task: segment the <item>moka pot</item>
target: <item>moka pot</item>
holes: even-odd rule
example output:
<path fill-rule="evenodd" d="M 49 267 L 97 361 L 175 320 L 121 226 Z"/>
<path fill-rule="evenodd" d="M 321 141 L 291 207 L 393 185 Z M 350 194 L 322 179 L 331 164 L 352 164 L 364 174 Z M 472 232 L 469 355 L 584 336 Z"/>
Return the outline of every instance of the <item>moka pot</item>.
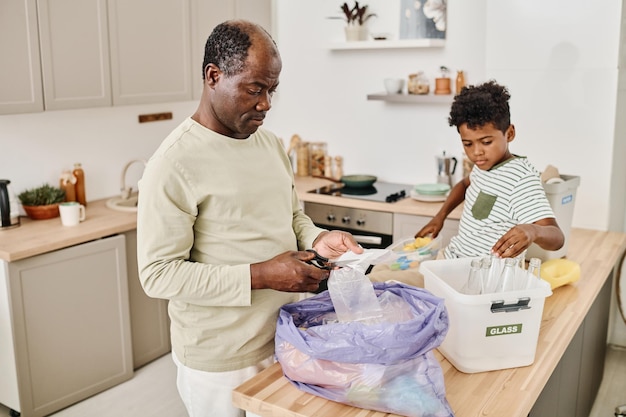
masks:
<path fill-rule="evenodd" d="M 449 184 L 452 188 L 453 184 L 453 176 L 455 172 L 457 164 L 457 158 L 453 157 L 448 157 L 444 155 L 436 157 L 438 170 L 437 183 Z"/>

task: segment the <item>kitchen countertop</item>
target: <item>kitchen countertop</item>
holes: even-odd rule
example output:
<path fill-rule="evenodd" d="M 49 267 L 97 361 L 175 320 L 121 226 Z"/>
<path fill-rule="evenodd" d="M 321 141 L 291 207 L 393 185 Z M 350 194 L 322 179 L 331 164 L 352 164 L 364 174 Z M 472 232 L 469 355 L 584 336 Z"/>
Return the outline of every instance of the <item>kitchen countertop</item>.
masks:
<path fill-rule="evenodd" d="M 44 253 L 131 230 L 136 229 L 136 213 L 117 211 L 107 208 L 105 204 L 107 199 L 89 201 L 86 210 L 86 220 L 76 226 L 70 227 L 62 226 L 60 217 L 46 220 L 32 220 L 26 217 L 21 217 L 21 226 L 12 229 L 0 230 L 0 259 L 11 262 Z M 308 201 L 357 208 L 433 217 L 442 203 L 424 203 L 407 198 L 395 203 L 385 203 L 308 193 L 307 191 L 332 183 L 328 180 L 309 177 L 296 177 L 296 188 L 301 201 Z M 458 219 L 461 213 L 458 207 L 449 217 Z"/>
<path fill-rule="evenodd" d="M 86 219 L 77 226 L 66 227 L 62 225 L 60 217 L 44 220 L 32 220 L 26 217 L 20 217 L 21 225 L 18 227 L 0 231 L 0 259 L 11 262 L 52 251 L 83 243 L 108 236 L 136 229 L 136 213 L 116 211 L 105 207 L 106 199 L 88 202 L 86 209 Z"/>
<path fill-rule="evenodd" d="M 331 183 L 330 181 L 324 179 L 309 177 L 296 177 L 296 187 L 300 200 L 304 202 L 312 202 L 330 204 L 343 207 L 353 207 L 372 210 L 414 215 L 433 217 L 441 207 L 442 203 L 424 202 L 418 201 L 408 197 L 393 203 L 389 203 L 370 201 L 345 197 L 339 197 L 307 192 Z M 448 218 L 457 220 L 461 218 L 462 204 L 451 212 Z"/>
<path fill-rule="evenodd" d="M 622 259 L 626 248 L 626 234 L 573 228 L 571 232 L 567 258 L 577 262 L 581 265 L 581 278 L 577 283 L 557 288 L 545 301 L 535 360 L 531 366 L 471 374 L 466 374 L 459 371 L 436 350 L 435 354 L 443 369 L 447 397 L 456 417 L 498 416 L 527 417 L 533 406 L 611 272 Z M 275 364 L 233 390 L 234 405 L 261 416 L 288 417 L 331 416 L 336 417 L 390 417 L 396 414 L 368 411 L 326 400 L 298 390 L 283 376 L 280 364 Z M 398 278 L 394 271 L 387 275 L 378 276 L 377 280 Z"/>

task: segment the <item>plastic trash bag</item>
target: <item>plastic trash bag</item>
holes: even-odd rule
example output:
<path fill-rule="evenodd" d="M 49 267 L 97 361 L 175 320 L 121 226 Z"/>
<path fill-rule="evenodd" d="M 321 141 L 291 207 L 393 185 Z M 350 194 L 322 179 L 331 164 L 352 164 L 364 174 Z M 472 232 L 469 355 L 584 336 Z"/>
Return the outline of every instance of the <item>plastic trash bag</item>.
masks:
<path fill-rule="evenodd" d="M 280 309 L 276 333 L 276 356 L 286 377 L 300 390 L 331 400 L 362 408 L 398 414 L 413 417 L 448 417 L 454 415 L 445 397 L 445 388 L 442 370 L 432 352 L 443 340 L 448 329 L 448 317 L 443 300 L 423 289 L 399 283 L 373 283 L 378 298 L 389 291 L 392 301 L 380 302 L 387 310 L 401 298 L 412 312 L 408 321 L 405 308 L 402 318 L 394 322 L 384 321 L 373 325 L 360 322 L 337 323 L 332 302 L 328 291 L 298 302 L 285 305 Z M 385 317 L 395 316 L 386 311 Z"/>

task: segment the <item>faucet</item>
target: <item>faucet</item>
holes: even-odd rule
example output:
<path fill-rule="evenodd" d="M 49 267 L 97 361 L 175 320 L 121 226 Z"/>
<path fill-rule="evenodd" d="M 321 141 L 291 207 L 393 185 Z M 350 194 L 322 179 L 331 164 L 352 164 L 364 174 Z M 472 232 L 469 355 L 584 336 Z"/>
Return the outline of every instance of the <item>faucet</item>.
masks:
<path fill-rule="evenodd" d="M 121 197 L 125 200 L 129 199 L 132 193 L 132 187 L 127 187 L 125 182 L 125 178 L 129 167 L 135 163 L 142 163 L 145 169 L 147 162 L 142 159 L 136 159 L 128 162 L 123 169 L 121 177 Z"/>

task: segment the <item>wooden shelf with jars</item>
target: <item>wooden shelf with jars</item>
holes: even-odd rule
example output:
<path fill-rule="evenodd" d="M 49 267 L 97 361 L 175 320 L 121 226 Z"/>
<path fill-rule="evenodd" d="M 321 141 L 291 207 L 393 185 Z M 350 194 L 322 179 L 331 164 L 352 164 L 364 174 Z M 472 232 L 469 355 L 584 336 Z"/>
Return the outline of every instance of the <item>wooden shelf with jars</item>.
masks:
<path fill-rule="evenodd" d="M 408 94 L 404 93 L 396 94 L 389 94 L 385 92 L 379 93 L 367 94 L 367 100 L 375 100 L 393 103 L 420 104 L 451 104 L 454 96 L 451 94 L 440 95 L 430 94 Z"/>

